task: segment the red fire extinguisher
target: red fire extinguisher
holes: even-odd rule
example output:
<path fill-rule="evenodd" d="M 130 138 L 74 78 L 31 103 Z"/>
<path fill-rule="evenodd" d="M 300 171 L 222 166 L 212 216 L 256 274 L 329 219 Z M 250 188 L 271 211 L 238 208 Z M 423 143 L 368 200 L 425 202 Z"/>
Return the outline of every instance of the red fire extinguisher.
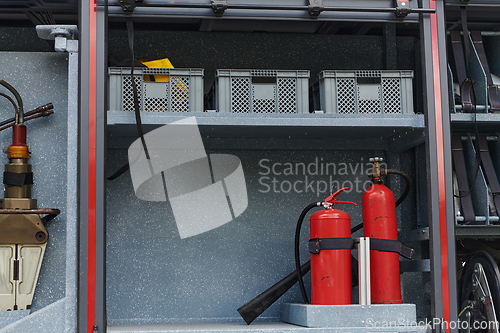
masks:
<path fill-rule="evenodd" d="M 397 244 L 397 231 L 396 204 L 394 195 L 389 188 L 382 184 L 381 176 L 391 173 L 402 175 L 407 183 L 407 187 L 404 193 L 398 201 L 398 205 L 406 196 L 409 190 L 409 178 L 403 172 L 395 170 L 381 170 L 379 164 L 384 160 L 378 157 L 369 159 L 373 164 L 373 172 L 369 175 L 373 180 L 374 184 L 366 190 L 362 198 L 362 206 L 364 237 L 371 237 L 371 244 L 383 243 L 388 244 Z M 399 255 L 398 251 L 384 250 L 374 250 L 371 245 L 370 258 L 370 266 L 371 304 L 399 304 L 403 303 L 401 295 Z"/>
<path fill-rule="evenodd" d="M 352 202 L 335 200 L 336 195 L 349 188 L 345 187 L 332 194 L 322 202 L 311 204 L 304 210 L 297 226 L 296 241 L 296 265 L 300 262 L 298 255 L 298 236 L 300 232 L 300 226 L 305 215 L 311 207 L 325 206 L 325 209 L 312 214 L 310 218 L 310 236 L 309 245 L 311 272 L 311 304 L 324 305 L 339 305 L 352 304 L 351 279 L 351 250 L 353 243 L 351 236 L 351 219 L 347 213 L 334 207 L 334 204 L 356 204 Z M 299 282 L 305 302 L 308 302 L 301 276 Z"/>

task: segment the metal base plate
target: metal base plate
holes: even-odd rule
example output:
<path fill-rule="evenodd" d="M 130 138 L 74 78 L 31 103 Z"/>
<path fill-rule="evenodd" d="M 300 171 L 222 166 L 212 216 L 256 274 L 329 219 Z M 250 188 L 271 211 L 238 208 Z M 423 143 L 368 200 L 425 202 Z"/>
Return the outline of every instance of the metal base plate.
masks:
<path fill-rule="evenodd" d="M 308 327 L 327 327 L 360 328 L 394 328 L 396 329 L 406 327 L 412 331 L 418 328 L 416 317 L 416 306 L 413 304 L 393 304 L 359 305 L 355 304 L 349 305 L 322 305 L 296 304 L 284 303 L 282 307 L 281 320 L 288 323 Z"/>

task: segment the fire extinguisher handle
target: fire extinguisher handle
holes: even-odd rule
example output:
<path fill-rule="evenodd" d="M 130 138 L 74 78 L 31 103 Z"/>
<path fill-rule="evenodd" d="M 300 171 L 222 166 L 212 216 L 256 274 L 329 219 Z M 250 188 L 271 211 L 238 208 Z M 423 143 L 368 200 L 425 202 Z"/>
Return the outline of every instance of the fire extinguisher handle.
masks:
<path fill-rule="evenodd" d="M 350 204 L 357 205 L 356 203 L 347 201 L 332 200 L 328 202 L 330 203 L 345 204 Z"/>
<path fill-rule="evenodd" d="M 356 203 L 352 202 L 344 201 L 340 201 L 335 199 L 337 195 L 344 191 L 350 189 L 349 187 L 345 187 L 338 190 L 326 198 L 324 201 L 328 203 L 346 204 L 350 204 L 357 205 Z"/>

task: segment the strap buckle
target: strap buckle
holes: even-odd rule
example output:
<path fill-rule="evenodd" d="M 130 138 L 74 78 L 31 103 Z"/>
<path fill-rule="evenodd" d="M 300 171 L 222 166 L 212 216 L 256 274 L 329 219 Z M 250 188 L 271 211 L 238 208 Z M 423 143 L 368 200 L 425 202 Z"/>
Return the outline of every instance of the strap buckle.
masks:
<path fill-rule="evenodd" d="M 142 0 L 119 0 L 120 6 L 121 6 L 123 11 L 125 12 L 132 13 L 137 5 L 137 3 L 141 3 L 144 1 Z"/>
<path fill-rule="evenodd" d="M 309 240 L 309 252 L 313 254 L 318 254 L 322 250 L 340 250 L 345 249 L 349 250 L 354 248 L 354 241 L 350 238 L 315 238 Z"/>
<path fill-rule="evenodd" d="M 409 4 L 409 0 L 395 0 L 396 14 L 395 12 L 396 17 L 400 18 L 404 18 L 410 13 L 411 9 Z"/>
<path fill-rule="evenodd" d="M 227 1 L 223 0 L 212 0 L 211 5 L 212 5 L 212 9 L 215 15 L 219 17 L 223 15 L 225 11 L 228 7 L 228 5 Z"/>
<path fill-rule="evenodd" d="M 311 16 L 317 18 L 324 8 L 323 4 L 323 0 L 309 0 L 308 10 L 310 15 Z"/>

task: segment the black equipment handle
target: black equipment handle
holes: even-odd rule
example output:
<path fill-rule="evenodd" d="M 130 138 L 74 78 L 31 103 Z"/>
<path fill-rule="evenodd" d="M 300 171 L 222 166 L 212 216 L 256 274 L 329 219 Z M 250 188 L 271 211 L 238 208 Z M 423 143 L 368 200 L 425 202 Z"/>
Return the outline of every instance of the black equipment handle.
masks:
<path fill-rule="evenodd" d="M 298 275 L 296 270 L 287 276 L 238 309 L 237 310 L 248 325 L 258 317 L 276 301 L 298 281 Z M 308 261 L 300 267 L 301 276 L 305 275 L 310 269 L 310 261 Z M 351 234 L 363 228 L 363 223 L 361 223 L 351 229 Z"/>
<path fill-rule="evenodd" d="M 295 270 L 293 272 L 247 303 L 239 308 L 238 311 L 247 324 L 251 323 L 276 301 L 297 282 L 297 274 Z M 301 275 L 305 275 L 310 269 L 310 261 L 308 261 L 300 267 Z"/>
<path fill-rule="evenodd" d="M 276 301 L 297 282 L 299 281 L 297 270 L 295 270 L 287 276 L 265 291 L 241 307 L 237 310 L 248 325 L 251 323 Z M 396 207 L 400 205 L 406 198 L 409 192 L 411 184 L 411 180 L 404 172 L 396 170 L 390 169 L 386 171 L 389 174 L 396 174 L 404 178 L 406 185 L 404 192 L 396 203 Z M 310 270 L 310 261 L 308 261 L 300 267 L 301 277 Z M 363 228 L 363 222 L 351 228 L 351 234 Z M 310 208 L 315 207 L 315 204 L 311 204 L 303 210 L 307 212 Z M 298 219 L 304 218 L 305 214 Z M 305 291 L 300 290 L 304 295 Z"/>

